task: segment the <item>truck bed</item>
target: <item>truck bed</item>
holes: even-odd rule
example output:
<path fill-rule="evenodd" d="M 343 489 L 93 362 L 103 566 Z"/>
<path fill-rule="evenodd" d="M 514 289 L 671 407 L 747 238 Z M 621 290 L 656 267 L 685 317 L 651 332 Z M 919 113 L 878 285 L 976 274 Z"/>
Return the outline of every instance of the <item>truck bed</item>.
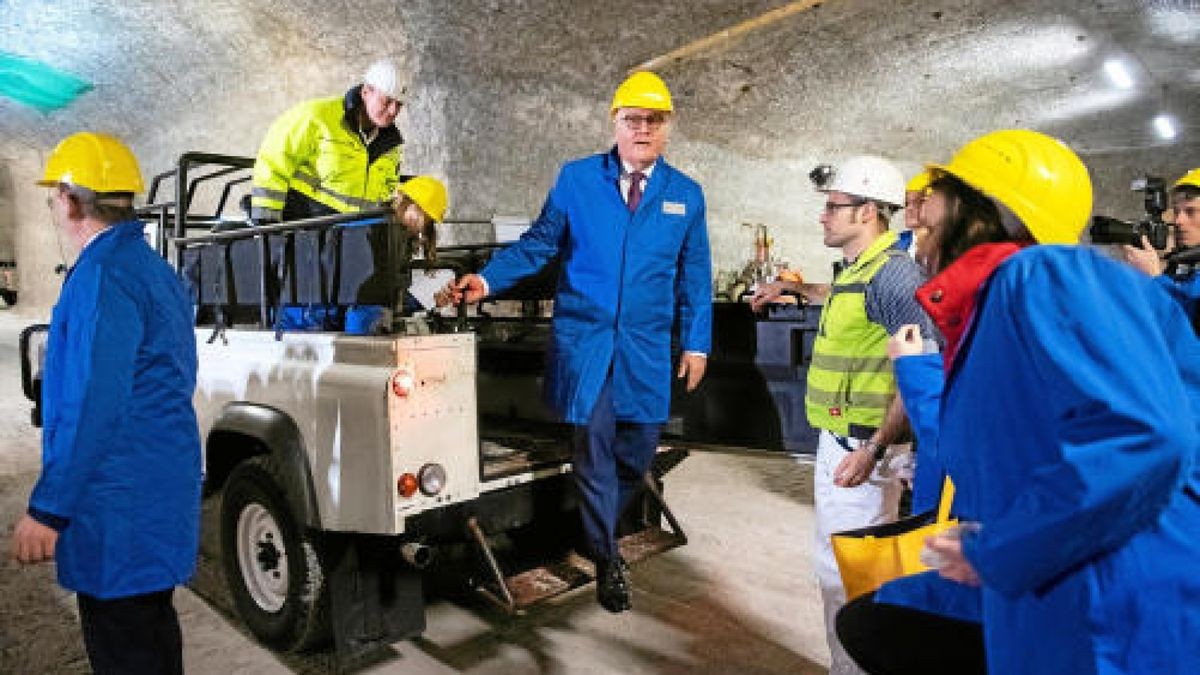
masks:
<path fill-rule="evenodd" d="M 559 465 L 570 462 L 572 453 L 572 431 L 569 426 L 485 417 L 480 423 L 480 451 L 482 480 L 488 481 Z"/>

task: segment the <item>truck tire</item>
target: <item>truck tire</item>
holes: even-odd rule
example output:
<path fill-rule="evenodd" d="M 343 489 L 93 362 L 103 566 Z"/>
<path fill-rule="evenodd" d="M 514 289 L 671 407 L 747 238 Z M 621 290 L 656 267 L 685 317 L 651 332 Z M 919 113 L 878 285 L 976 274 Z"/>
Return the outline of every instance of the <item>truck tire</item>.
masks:
<path fill-rule="evenodd" d="M 239 615 L 253 634 L 266 645 L 281 651 L 299 651 L 320 645 L 329 639 L 329 593 L 320 534 L 299 525 L 288 508 L 285 496 L 268 457 L 260 456 L 242 462 L 232 470 L 225 485 L 221 514 L 221 552 L 226 580 Z"/>

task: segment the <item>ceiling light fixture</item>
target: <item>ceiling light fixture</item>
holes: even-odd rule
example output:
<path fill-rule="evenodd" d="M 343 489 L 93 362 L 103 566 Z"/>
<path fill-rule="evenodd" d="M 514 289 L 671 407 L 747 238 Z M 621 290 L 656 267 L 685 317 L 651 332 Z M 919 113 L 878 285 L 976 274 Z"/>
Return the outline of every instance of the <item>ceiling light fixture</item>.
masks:
<path fill-rule="evenodd" d="M 1169 115 L 1159 115 L 1154 120 L 1154 127 L 1160 138 L 1167 140 L 1171 140 L 1175 138 L 1177 133 L 1173 121 Z"/>
<path fill-rule="evenodd" d="M 1124 89 L 1128 89 L 1132 88 L 1134 83 L 1131 75 L 1124 62 L 1116 58 L 1106 61 L 1104 68 L 1112 81 L 1118 88 Z"/>

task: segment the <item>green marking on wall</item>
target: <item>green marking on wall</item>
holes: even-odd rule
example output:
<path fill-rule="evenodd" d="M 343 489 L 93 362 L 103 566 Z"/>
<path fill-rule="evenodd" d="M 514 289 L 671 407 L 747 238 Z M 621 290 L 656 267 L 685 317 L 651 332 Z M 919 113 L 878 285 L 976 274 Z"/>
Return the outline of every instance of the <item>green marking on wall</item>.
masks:
<path fill-rule="evenodd" d="M 66 107 L 79 96 L 93 88 L 91 84 L 69 73 L 59 70 L 39 61 L 0 51 L 0 95 L 36 109 L 44 114 Z"/>

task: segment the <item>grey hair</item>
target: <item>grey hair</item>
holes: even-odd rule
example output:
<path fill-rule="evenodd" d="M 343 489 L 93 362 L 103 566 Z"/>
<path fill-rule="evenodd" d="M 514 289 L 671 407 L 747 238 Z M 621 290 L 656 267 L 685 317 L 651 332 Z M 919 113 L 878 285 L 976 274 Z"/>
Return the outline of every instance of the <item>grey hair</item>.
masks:
<path fill-rule="evenodd" d="M 80 204 L 85 217 L 96 219 L 109 225 L 134 218 L 133 199 L 133 193 L 126 192 L 98 193 L 87 188 L 72 184 L 60 183 L 60 189 L 63 189 Z"/>

